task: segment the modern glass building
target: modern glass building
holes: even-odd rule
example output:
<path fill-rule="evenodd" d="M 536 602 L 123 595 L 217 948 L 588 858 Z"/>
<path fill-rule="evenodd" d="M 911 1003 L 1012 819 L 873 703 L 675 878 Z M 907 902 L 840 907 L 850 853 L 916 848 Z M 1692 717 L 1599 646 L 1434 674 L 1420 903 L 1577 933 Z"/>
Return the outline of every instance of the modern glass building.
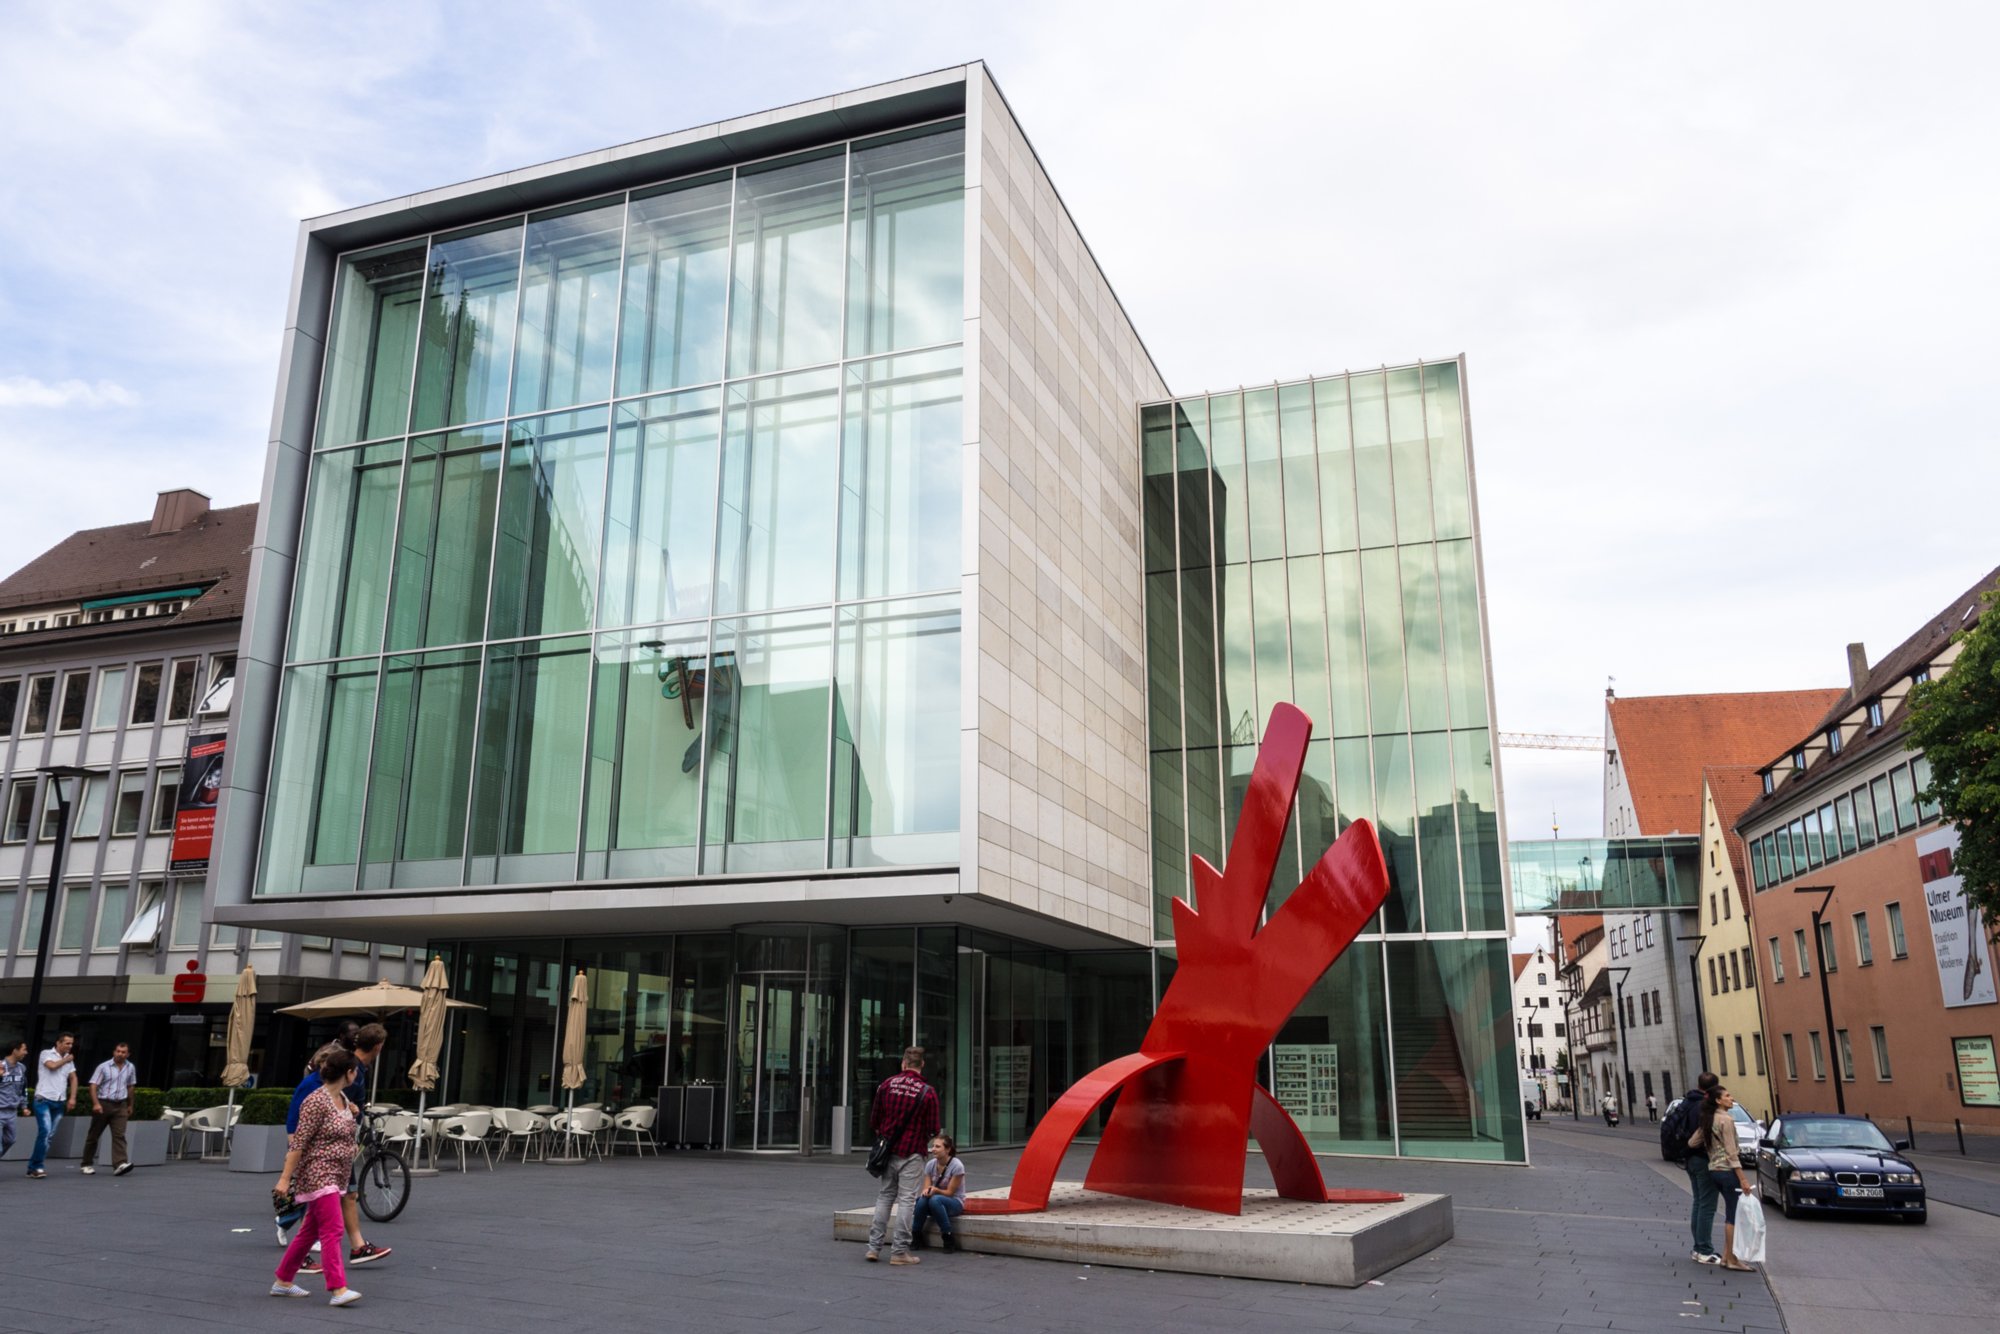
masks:
<path fill-rule="evenodd" d="M 1506 1019 L 1505 926 L 1458 365 L 1373 377 L 1380 449 L 1357 407 L 1346 538 L 1334 533 L 1336 500 L 1265 502 L 1263 482 L 1333 458 L 1331 380 L 1305 387 L 1307 445 L 1294 440 L 1298 387 L 1154 408 L 1167 389 L 983 66 L 973 65 L 306 222 L 245 634 L 244 708 L 220 821 L 219 915 L 246 924 L 338 923 L 339 935 L 421 944 L 450 956 L 457 993 L 487 1006 L 455 1041 L 451 1078 L 482 1101 L 545 1101 L 568 975 L 591 976 L 592 1091 L 626 1102 L 694 1086 L 720 1089 L 728 1144 L 771 1149 L 859 1138 L 872 1088 L 908 1041 L 922 1041 L 962 1143 L 1014 1143 L 1072 1079 L 1136 1045 L 1173 957 L 1154 921 L 1187 847 L 1212 848 L 1263 709 L 1292 687 L 1351 695 L 1345 662 L 1283 627 L 1317 624 L 1346 652 L 1347 608 L 1427 566 L 1434 631 L 1410 631 L 1408 683 L 1375 720 L 1300 701 L 1324 726 L 1325 791 L 1304 838 L 1375 809 L 1403 838 L 1408 904 L 1367 947 L 1373 993 L 1322 984 L 1353 1090 L 1327 1148 L 1520 1157 L 1504 1112 L 1512 1054 L 1470 1036 Z M 1380 528 L 1371 500 L 1406 501 L 1408 390 L 1415 405 L 1425 527 Z M 1400 1063 L 1439 1089 L 1393 1110 Z M 1383 771 L 1371 800 L 1347 792 L 1354 755 Z M 1385 683 L 1405 657 L 1371 640 Z M 1469 1025 L 1419 1020 L 1465 1004 Z"/>

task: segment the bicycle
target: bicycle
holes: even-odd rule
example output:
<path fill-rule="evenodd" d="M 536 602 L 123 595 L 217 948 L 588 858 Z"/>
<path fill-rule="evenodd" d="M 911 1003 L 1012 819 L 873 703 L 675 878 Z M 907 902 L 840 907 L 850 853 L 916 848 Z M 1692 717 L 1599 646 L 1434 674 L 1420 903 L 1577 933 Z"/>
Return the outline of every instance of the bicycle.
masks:
<path fill-rule="evenodd" d="M 408 1202 L 411 1182 L 410 1171 L 400 1152 L 386 1141 L 379 1125 L 379 1114 L 363 1111 L 359 1133 L 360 1148 L 354 1182 L 359 1208 L 374 1222 L 385 1223 L 396 1218 Z"/>

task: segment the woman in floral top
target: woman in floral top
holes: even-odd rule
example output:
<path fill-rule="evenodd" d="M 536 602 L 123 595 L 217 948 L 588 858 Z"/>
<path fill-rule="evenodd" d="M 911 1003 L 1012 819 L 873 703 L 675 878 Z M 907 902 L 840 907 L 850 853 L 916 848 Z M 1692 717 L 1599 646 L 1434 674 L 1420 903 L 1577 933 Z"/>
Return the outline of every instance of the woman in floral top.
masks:
<path fill-rule="evenodd" d="M 307 1097 L 300 1108 L 298 1123 L 281 1175 L 280 1188 L 288 1187 L 307 1213 L 278 1265 L 271 1295 L 303 1298 L 308 1292 L 293 1282 L 315 1243 L 321 1243 L 324 1278 L 334 1306 L 345 1306 L 359 1299 L 362 1293 L 346 1286 L 341 1251 L 344 1227 L 340 1201 L 350 1179 L 358 1139 L 354 1114 L 342 1092 L 353 1078 L 356 1066 L 353 1054 L 339 1048 L 325 1055 L 320 1066 L 321 1087 Z"/>

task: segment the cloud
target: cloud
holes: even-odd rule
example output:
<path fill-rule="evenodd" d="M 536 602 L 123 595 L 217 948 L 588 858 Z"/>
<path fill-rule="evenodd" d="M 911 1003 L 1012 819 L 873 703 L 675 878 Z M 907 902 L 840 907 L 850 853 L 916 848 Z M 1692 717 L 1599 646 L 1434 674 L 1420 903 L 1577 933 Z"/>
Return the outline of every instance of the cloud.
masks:
<path fill-rule="evenodd" d="M 138 404 L 137 396 L 118 384 L 107 381 L 87 382 L 80 379 L 67 379 L 53 382 L 22 375 L 0 377 L 0 408 L 130 407 Z"/>

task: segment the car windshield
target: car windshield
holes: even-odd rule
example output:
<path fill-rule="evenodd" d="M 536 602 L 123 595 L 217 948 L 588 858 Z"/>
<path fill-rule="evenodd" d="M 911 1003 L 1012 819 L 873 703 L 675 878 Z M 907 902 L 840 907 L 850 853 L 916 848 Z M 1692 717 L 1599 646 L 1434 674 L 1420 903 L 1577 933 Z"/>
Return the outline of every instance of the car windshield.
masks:
<path fill-rule="evenodd" d="M 1740 1124 L 1754 1124 L 1754 1119 L 1738 1105 L 1729 1109 L 1733 1119 Z"/>
<path fill-rule="evenodd" d="M 1871 1122 L 1830 1118 L 1820 1119 L 1792 1120 L 1785 1122 L 1782 1133 L 1783 1147 L 1816 1148 L 1850 1148 L 1875 1151 L 1892 1151 L 1892 1146 L 1886 1138 Z"/>

